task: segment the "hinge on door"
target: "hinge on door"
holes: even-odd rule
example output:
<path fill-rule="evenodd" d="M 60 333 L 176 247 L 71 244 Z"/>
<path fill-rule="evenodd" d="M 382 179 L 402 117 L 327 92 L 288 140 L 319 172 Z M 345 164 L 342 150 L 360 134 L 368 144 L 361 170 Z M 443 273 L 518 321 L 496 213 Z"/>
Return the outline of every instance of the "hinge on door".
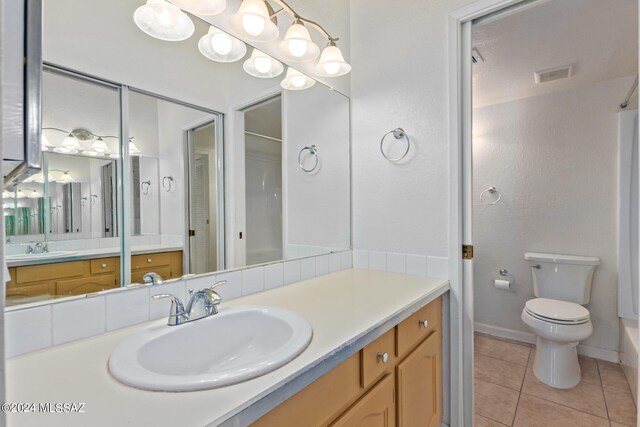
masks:
<path fill-rule="evenodd" d="M 195 230 L 191 229 L 189 231 L 189 237 L 194 237 L 195 235 Z"/>
<path fill-rule="evenodd" d="M 468 245 L 464 244 L 466 245 L 462 245 L 462 259 L 465 260 L 469 260 L 473 259 L 474 254 L 474 250 L 473 245 Z"/>

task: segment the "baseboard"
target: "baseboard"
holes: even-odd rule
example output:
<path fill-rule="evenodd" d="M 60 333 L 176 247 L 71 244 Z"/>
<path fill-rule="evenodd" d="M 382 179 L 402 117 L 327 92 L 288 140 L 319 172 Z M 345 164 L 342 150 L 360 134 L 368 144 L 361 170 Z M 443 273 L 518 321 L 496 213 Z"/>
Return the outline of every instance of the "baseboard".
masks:
<path fill-rule="evenodd" d="M 536 336 L 531 333 L 490 325 L 479 323 L 474 324 L 475 331 L 486 334 L 498 337 L 535 345 L 536 341 Z M 577 348 L 578 354 L 615 363 L 619 363 L 619 355 L 617 351 L 610 350 L 579 344 Z"/>

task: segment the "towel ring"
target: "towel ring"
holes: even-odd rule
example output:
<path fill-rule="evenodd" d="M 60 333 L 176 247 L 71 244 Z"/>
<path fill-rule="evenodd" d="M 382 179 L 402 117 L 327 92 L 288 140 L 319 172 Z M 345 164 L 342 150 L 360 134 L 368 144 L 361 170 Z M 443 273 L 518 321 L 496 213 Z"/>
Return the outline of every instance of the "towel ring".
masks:
<path fill-rule="evenodd" d="M 392 162 L 396 162 L 404 159 L 407 155 L 410 149 L 410 140 L 408 136 L 405 131 L 401 128 L 396 128 L 386 133 L 382 138 L 380 142 L 380 149 L 381 153 L 388 161 Z M 399 157 L 395 158 L 391 158 L 384 152 L 383 148 L 383 144 L 386 137 L 391 134 L 392 134 L 397 141 L 403 138 L 406 139 L 406 149 L 403 154 Z"/>
<path fill-rule="evenodd" d="M 494 205 L 498 203 L 501 199 L 502 198 L 502 194 L 494 187 L 490 187 L 481 192 L 480 197 L 480 201 L 485 204 L 488 205 Z M 498 196 L 496 200 L 492 202 L 486 202 L 483 197 L 486 193 L 492 194 L 492 195 L 497 193 Z"/>
<path fill-rule="evenodd" d="M 145 181 L 144 180 L 141 184 L 142 193 L 145 195 L 150 195 L 150 193 L 151 181 L 149 180 Z"/>
<path fill-rule="evenodd" d="M 162 182 L 163 187 L 167 193 L 172 191 L 172 186 L 174 178 L 171 176 L 164 176 Z"/>
<path fill-rule="evenodd" d="M 319 158 L 317 152 L 318 150 L 316 145 L 310 145 L 312 146 L 307 146 L 301 149 L 298 156 L 298 163 L 301 170 L 308 173 L 313 172 L 318 166 L 319 162 Z M 309 169 L 305 168 L 302 162 L 302 154 L 308 150 L 311 155 L 315 157 L 315 162 L 312 168 Z"/>

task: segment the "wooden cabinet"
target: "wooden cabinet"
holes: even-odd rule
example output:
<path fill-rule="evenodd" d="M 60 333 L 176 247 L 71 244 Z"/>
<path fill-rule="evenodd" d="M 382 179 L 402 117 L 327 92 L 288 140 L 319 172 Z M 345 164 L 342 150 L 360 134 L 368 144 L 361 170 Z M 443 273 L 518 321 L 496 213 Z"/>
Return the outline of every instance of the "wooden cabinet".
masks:
<path fill-rule="evenodd" d="M 8 268 L 12 280 L 6 284 L 6 292 L 7 302 L 22 300 L 35 297 L 80 295 L 120 287 L 120 257 L 108 257 L 85 260 L 17 267 Z M 174 251 L 149 254 L 132 255 L 132 283 L 142 283 L 142 277 L 149 272 L 156 272 L 164 279 L 182 277 L 182 251 Z"/>
<path fill-rule="evenodd" d="M 419 310 L 372 342 L 341 364 L 255 422 L 252 427 L 300 426 L 319 427 L 333 426 L 340 427 L 426 427 L 439 426 L 442 418 L 442 398 L 441 297 Z"/>
<path fill-rule="evenodd" d="M 391 427 L 396 426 L 393 375 L 388 375 L 366 393 L 362 398 L 331 425 L 333 427 Z"/>

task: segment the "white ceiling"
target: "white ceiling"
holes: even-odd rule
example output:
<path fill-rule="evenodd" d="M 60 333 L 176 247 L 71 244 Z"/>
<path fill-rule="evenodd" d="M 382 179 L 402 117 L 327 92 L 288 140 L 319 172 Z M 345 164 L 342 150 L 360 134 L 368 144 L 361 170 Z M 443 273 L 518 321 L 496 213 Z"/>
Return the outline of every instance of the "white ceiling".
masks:
<path fill-rule="evenodd" d="M 475 107 L 503 102 L 547 93 L 572 89 L 582 85 L 637 74 L 638 54 L 638 2 L 634 0 L 540 0 L 533 4 L 474 25 L 472 31 L 473 45 L 486 62 L 473 65 L 473 95 Z M 534 72 L 574 63 L 573 77 L 537 85 L 534 81 Z M 621 102 L 626 94 L 621 92 Z"/>

